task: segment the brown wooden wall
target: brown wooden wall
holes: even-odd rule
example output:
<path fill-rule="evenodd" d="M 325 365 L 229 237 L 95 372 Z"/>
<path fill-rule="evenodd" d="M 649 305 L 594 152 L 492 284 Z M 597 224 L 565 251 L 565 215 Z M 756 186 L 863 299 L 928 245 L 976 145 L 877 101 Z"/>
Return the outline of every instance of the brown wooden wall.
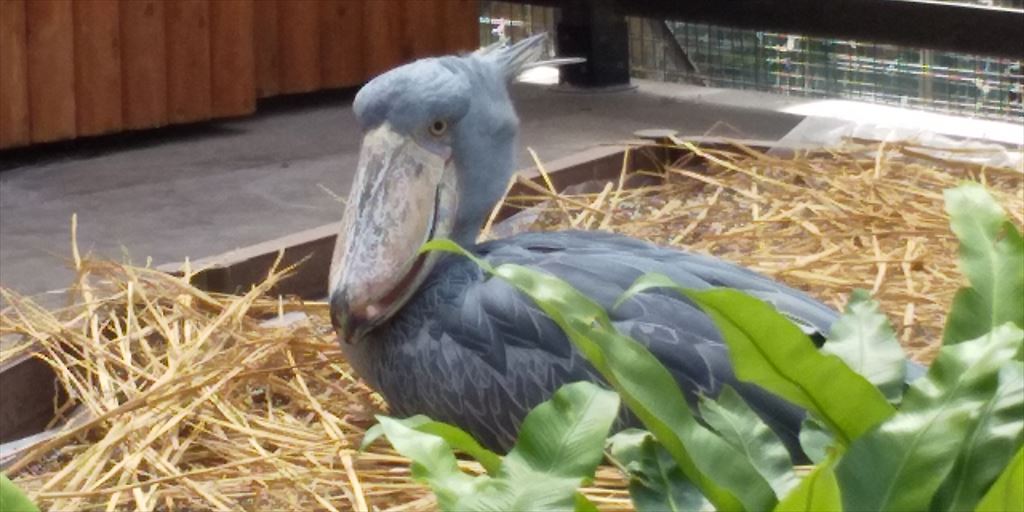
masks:
<path fill-rule="evenodd" d="M 255 110 L 257 98 L 357 85 L 396 65 L 425 56 L 471 50 L 479 44 L 477 0 L 0 0 L 0 148 L 248 114 Z"/>

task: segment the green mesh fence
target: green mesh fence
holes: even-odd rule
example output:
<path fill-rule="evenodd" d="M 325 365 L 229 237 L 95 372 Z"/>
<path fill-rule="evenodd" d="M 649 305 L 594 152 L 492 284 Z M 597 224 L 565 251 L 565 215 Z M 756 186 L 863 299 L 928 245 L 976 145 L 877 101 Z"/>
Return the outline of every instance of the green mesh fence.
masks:
<path fill-rule="evenodd" d="M 737 29 L 711 25 L 632 18 L 628 20 L 632 74 L 636 77 L 817 98 L 841 98 L 977 117 L 1022 122 L 1024 118 L 1022 61 L 879 44 L 851 40 L 808 37 L 802 35 Z M 516 39 L 537 32 L 555 30 L 555 9 L 487 1 L 481 3 L 481 43 L 490 44 L 503 35 Z M 1019 9 L 1024 7 L 1024 0 L 978 0 L 974 3 Z"/>
<path fill-rule="evenodd" d="M 838 39 L 830 39 L 761 31 L 742 30 L 710 25 L 631 19 L 631 49 L 640 48 L 631 55 L 633 71 L 636 76 L 652 76 L 671 81 L 699 82 L 714 87 L 749 89 L 788 95 L 825 98 L 842 98 L 995 119 L 1022 120 L 1021 84 L 1023 79 L 1020 61 Z M 683 56 L 684 66 L 678 65 L 680 58 L 672 53 Z"/>

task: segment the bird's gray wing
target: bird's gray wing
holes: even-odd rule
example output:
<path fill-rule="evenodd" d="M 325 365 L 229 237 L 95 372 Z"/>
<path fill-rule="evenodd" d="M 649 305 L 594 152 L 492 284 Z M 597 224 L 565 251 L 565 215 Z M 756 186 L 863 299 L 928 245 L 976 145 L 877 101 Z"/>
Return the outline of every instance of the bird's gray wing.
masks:
<path fill-rule="evenodd" d="M 798 450 L 797 436 L 804 412 L 752 385 L 737 382 L 719 332 L 710 319 L 689 300 L 669 290 L 652 290 L 639 294 L 613 310 L 614 303 L 637 278 L 649 272 L 663 273 L 682 286 L 699 289 L 726 286 L 751 292 L 769 301 L 789 317 L 798 318 L 810 329 L 827 331 L 836 314 L 804 294 L 745 269 L 709 257 L 683 253 L 620 236 L 593 232 L 530 233 L 479 246 L 478 251 L 490 264 L 515 263 L 558 276 L 607 309 L 617 328 L 645 345 L 666 366 L 680 384 L 692 406 L 700 395 L 717 396 L 724 383 L 734 387 L 745 397 L 750 405 L 781 435 L 791 450 Z M 439 321 L 443 331 L 513 382 L 525 360 L 561 361 L 562 374 L 538 379 L 548 386 L 563 378 L 598 378 L 591 367 L 577 355 L 562 331 L 528 298 L 498 278 L 484 277 L 466 288 L 454 314 Z M 541 395 L 549 394 L 554 389 L 539 389 Z M 544 364 L 526 364 L 531 368 L 543 368 Z"/>
<path fill-rule="evenodd" d="M 726 287 L 742 290 L 769 303 L 808 333 L 826 334 L 837 317 L 836 312 L 802 292 L 745 268 L 714 257 L 666 248 L 631 238 L 609 233 L 592 231 L 565 231 L 553 233 L 528 233 L 483 245 L 481 249 L 493 254 L 493 259 L 501 261 L 505 258 L 538 261 L 546 259 L 537 256 L 554 254 L 566 257 L 594 257 L 599 266 L 589 269 L 615 280 L 615 284 L 628 286 L 632 284 L 618 282 L 623 279 L 635 279 L 644 273 L 657 272 L 668 276 L 681 286 L 692 288 Z M 610 292 L 611 288 L 597 286 L 596 291 Z M 569 267 L 583 267 L 570 263 Z"/>
<path fill-rule="evenodd" d="M 546 400 L 563 384 L 584 380 L 598 381 L 599 377 L 580 355 L 572 349 L 563 332 L 527 298 L 503 281 L 485 275 L 476 264 L 460 256 L 450 255 L 442 258 L 421 288 L 403 308 L 402 313 L 377 329 L 365 343 L 342 345 L 351 365 L 376 389 L 384 395 L 393 413 L 399 416 L 426 414 L 437 420 L 458 425 L 484 445 L 496 450 L 508 450 L 514 443 L 519 425 L 532 408 Z"/>

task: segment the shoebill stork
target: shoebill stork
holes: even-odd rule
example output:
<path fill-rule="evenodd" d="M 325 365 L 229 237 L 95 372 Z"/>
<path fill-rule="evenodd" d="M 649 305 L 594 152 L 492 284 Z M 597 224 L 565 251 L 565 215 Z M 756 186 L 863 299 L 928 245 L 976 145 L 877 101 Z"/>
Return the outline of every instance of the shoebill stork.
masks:
<path fill-rule="evenodd" d="M 604 306 L 618 329 L 647 346 L 674 375 L 692 406 L 700 394 L 716 397 L 723 385 L 733 386 L 784 441 L 792 453 L 801 454 L 797 437 L 805 411 L 759 388 L 736 380 L 718 329 L 698 307 L 674 293 L 653 290 L 639 294 L 616 308 L 611 306 L 638 277 L 649 272 L 662 273 L 689 288 L 732 287 L 764 299 L 808 331 L 826 333 L 837 313 L 805 294 L 746 269 L 712 257 L 688 253 L 613 234 L 581 231 L 529 233 L 478 244 L 477 238 L 488 214 L 501 198 L 516 166 L 518 121 L 506 85 L 539 57 L 543 35 L 506 47 L 471 54 L 419 60 L 376 77 L 359 91 L 352 106 L 364 133 L 356 178 L 350 193 L 329 279 L 331 315 L 345 354 L 356 372 L 385 398 L 395 416 L 421 414 L 462 427 L 483 444 L 497 450 L 510 449 L 524 415 L 567 382 L 601 379 L 557 326 L 530 299 L 499 278 L 491 278 L 466 257 L 447 254 L 416 255 L 424 241 L 448 237 L 493 265 L 515 263 L 556 275 Z M 629 414 L 623 415 L 620 427 L 632 423 Z"/>

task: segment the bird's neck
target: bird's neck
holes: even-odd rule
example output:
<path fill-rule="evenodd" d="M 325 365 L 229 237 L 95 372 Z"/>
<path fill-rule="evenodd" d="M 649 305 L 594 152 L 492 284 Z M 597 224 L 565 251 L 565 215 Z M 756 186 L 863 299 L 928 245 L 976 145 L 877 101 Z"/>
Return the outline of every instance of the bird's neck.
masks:
<path fill-rule="evenodd" d="M 503 200 L 508 181 L 512 177 L 515 157 L 514 152 L 504 149 L 490 153 L 494 161 L 466 162 L 471 165 L 475 164 L 476 172 L 462 173 L 467 179 L 460 182 L 459 202 L 450 237 L 453 241 L 466 248 L 474 246 L 486 221 L 495 207 Z"/>

